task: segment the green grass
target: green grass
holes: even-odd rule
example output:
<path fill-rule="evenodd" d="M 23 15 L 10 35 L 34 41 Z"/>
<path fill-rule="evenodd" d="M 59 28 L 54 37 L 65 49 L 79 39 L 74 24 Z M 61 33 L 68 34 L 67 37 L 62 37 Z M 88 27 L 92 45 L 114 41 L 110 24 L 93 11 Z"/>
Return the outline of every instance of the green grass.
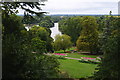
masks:
<path fill-rule="evenodd" d="M 63 72 L 67 72 L 71 79 L 72 78 L 85 78 L 89 76 L 92 76 L 94 72 L 96 67 L 97 67 L 97 64 L 82 63 L 77 60 L 69 59 L 63 60 L 65 59 L 58 59 L 58 60 L 60 63 L 60 70 Z M 77 53 L 64 53 L 64 51 L 62 50 L 58 51 L 55 51 L 55 53 L 62 53 L 67 54 L 67 57 L 76 58 L 86 57 L 95 58 L 99 56 L 97 55 L 88 55 L 84 53 L 85 54 Z M 66 50 L 67 51 L 77 49 L 74 47 L 71 48 Z"/>
<path fill-rule="evenodd" d="M 97 55 L 89 55 L 77 53 L 64 53 L 64 51 L 62 50 L 58 51 L 53 52 L 55 53 L 63 53 L 69 55 L 66 57 L 78 58 L 84 57 L 88 57 L 95 58 L 99 56 Z"/>
<path fill-rule="evenodd" d="M 95 55 L 86 55 L 78 53 L 69 53 L 68 52 L 67 57 L 77 58 L 86 57 L 95 58 L 99 56 Z"/>
<path fill-rule="evenodd" d="M 64 72 L 67 72 L 69 74 L 70 78 L 84 78 L 88 76 L 91 76 L 95 69 L 97 65 L 95 64 L 81 63 L 77 60 L 73 60 L 69 59 L 66 60 L 58 59 L 61 65 L 60 66 L 60 70 Z"/>

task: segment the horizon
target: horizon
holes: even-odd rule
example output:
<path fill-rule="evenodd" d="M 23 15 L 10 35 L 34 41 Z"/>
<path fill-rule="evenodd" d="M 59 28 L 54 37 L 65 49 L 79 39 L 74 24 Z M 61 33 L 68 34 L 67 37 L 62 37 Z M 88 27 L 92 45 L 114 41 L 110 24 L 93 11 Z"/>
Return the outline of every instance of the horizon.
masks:
<path fill-rule="evenodd" d="M 45 14 L 45 16 L 49 16 L 60 15 L 82 15 L 80 16 L 84 15 L 82 16 L 87 15 L 109 15 L 109 13 L 107 14 Z M 16 14 L 19 16 L 24 16 L 24 14 Z M 119 14 L 113 14 L 111 15 L 116 15 L 117 16 Z M 34 16 L 34 15 L 33 14 L 33 16 Z"/>

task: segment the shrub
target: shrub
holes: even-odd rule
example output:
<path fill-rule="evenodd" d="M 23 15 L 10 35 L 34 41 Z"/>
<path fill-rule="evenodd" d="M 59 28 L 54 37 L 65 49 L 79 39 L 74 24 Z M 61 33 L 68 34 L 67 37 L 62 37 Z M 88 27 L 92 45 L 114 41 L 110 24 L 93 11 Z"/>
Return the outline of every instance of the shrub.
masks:
<path fill-rule="evenodd" d="M 96 60 L 85 59 L 81 59 L 81 60 L 78 61 L 80 62 L 85 63 L 96 64 L 102 63 L 100 61 Z"/>

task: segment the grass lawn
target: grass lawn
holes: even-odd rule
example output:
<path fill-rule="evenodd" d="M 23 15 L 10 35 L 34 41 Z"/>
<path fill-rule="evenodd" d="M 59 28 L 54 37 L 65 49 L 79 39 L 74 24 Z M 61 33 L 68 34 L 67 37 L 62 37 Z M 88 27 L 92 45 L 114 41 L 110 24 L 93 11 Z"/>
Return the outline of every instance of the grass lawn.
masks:
<path fill-rule="evenodd" d="M 61 65 L 60 66 L 60 70 L 63 71 L 67 72 L 69 74 L 70 78 L 84 78 L 88 76 L 91 76 L 95 69 L 97 65 L 95 64 L 81 63 L 77 60 L 67 59 L 68 60 L 59 59 L 59 61 Z"/>
<path fill-rule="evenodd" d="M 67 57 L 77 58 L 86 57 L 95 58 L 99 56 L 95 55 L 86 55 L 78 53 L 70 53 L 66 54 L 69 55 Z"/>
<path fill-rule="evenodd" d="M 77 60 L 69 59 L 63 60 L 65 59 L 58 59 L 58 60 L 60 63 L 60 70 L 64 72 L 67 72 L 71 79 L 72 78 L 85 78 L 89 76 L 92 76 L 94 72 L 96 67 L 97 67 L 97 64 L 82 63 Z M 78 53 L 64 53 L 64 51 L 62 50 L 58 51 L 53 52 L 55 53 L 60 53 L 67 54 L 67 57 L 76 58 L 86 57 L 95 58 L 99 56 L 97 55 L 90 55 Z M 74 47 L 71 48 L 66 50 L 66 51 L 73 50 L 76 48 Z"/>
<path fill-rule="evenodd" d="M 78 58 L 84 57 L 88 57 L 95 58 L 99 56 L 97 55 L 89 55 L 77 53 L 64 53 L 64 51 L 62 50 L 58 51 L 53 52 L 55 53 L 63 53 L 69 55 L 66 57 Z M 72 49 L 73 49 L 73 48 L 72 47 Z M 71 50 L 71 49 L 70 48 L 70 50 Z"/>

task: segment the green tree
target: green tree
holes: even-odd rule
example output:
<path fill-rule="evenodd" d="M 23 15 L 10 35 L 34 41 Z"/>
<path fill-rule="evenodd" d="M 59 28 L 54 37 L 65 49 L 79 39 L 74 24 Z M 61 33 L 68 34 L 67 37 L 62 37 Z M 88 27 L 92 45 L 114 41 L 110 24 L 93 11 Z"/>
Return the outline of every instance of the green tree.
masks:
<path fill-rule="evenodd" d="M 76 45 L 77 49 L 87 51 L 89 51 L 89 47 L 90 43 L 88 41 L 86 36 L 82 36 L 82 34 L 78 39 L 76 43 Z"/>
<path fill-rule="evenodd" d="M 83 49 L 81 50 L 86 50 L 90 51 L 90 53 L 94 54 L 98 53 L 98 35 L 97 26 L 98 26 L 95 18 L 90 16 L 85 16 L 84 18 L 83 16 L 82 29 L 82 30 L 80 34 L 81 34 L 76 43 L 77 44 L 77 48 L 80 50 Z"/>
<path fill-rule="evenodd" d="M 81 28 L 82 30 L 81 24 L 81 20 L 82 22 L 81 17 L 72 17 L 68 19 L 66 19 L 66 18 L 60 21 L 59 24 L 60 24 L 59 28 L 63 35 L 64 34 L 69 35 L 71 38 L 71 40 L 75 45 L 76 43 L 77 38 L 80 36 Z"/>
<path fill-rule="evenodd" d="M 35 7 L 40 9 L 41 8 L 37 6 L 41 4 L 37 2 L 33 3 L 22 2 L 10 3 L 5 2 L 3 3 L 2 4 L 2 10 L 3 16 L 2 14 L 3 24 L 2 22 L 3 28 L 4 30 L 2 34 L 3 34 L 2 43 L 2 68 L 3 66 L 2 73 L 2 79 L 38 79 L 44 80 L 45 78 L 56 77 L 58 72 L 58 67 L 59 63 L 57 61 L 54 57 L 41 54 L 33 54 L 33 49 L 38 50 L 38 48 L 42 48 L 41 51 L 42 54 L 44 52 L 43 49 L 45 42 L 35 37 L 31 38 L 31 36 L 29 32 L 25 30 L 25 29 L 22 23 L 21 18 L 21 17 L 16 16 L 17 10 L 17 8 L 21 8 L 20 7 L 26 11 L 28 13 L 30 13 L 29 15 L 33 14 L 31 13 L 35 14 L 39 15 L 43 13 L 41 12 L 34 12 L 24 7 L 27 6 L 28 6 L 32 8 L 36 8 Z M 35 45 L 34 43 L 38 43 L 37 42 L 39 43 Z M 45 47 L 44 51 L 46 49 Z"/>
<path fill-rule="evenodd" d="M 46 53 L 46 42 L 39 39 L 41 38 L 38 37 L 36 37 L 32 39 L 31 42 L 31 46 L 34 48 L 32 48 L 34 52 L 42 54 L 40 53 Z"/>
<path fill-rule="evenodd" d="M 119 65 L 120 61 L 119 59 L 120 55 L 120 49 L 119 51 L 120 45 L 119 46 L 120 40 L 120 26 L 119 28 L 120 24 L 120 19 L 119 17 L 109 16 L 108 15 L 106 22 L 106 24 L 107 22 L 106 27 L 103 32 L 102 38 L 102 42 L 103 46 L 102 44 L 102 49 L 104 53 L 102 60 L 102 63 L 98 66 L 97 70 L 99 71 L 95 72 L 94 78 L 96 79 L 94 80 L 109 80 L 107 79 L 112 80 L 118 80 L 119 78 L 120 68 L 119 70 L 120 64 Z"/>
<path fill-rule="evenodd" d="M 51 17 L 49 16 L 44 16 L 40 22 L 39 21 L 39 26 L 40 26 L 48 28 L 54 27 L 54 22 L 53 22 Z"/>
<path fill-rule="evenodd" d="M 56 35 L 55 40 L 53 44 L 53 45 L 55 49 L 56 50 L 60 50 L 60 49 L 64 50 L 64 53 L 66 49 L 71 47 L 72 45 L 71 39 L 70 36 L 63 34 L 65 35 Z"/>
<path fill-rule="evenodd" d="M 39 39 L 46 42 L 45 47 L 46 45 L 46 49 L 48 52 L 53 51 L 52 46 L 52 42 L 53 40 L 50 36 L 51 33 L 49 29 L 44 27 L 37 26 L 33 26 L 30 30 L 29 33 L 31 36 L 30 35 L 31 39 L 34 38 L 38 37 Z"/>

